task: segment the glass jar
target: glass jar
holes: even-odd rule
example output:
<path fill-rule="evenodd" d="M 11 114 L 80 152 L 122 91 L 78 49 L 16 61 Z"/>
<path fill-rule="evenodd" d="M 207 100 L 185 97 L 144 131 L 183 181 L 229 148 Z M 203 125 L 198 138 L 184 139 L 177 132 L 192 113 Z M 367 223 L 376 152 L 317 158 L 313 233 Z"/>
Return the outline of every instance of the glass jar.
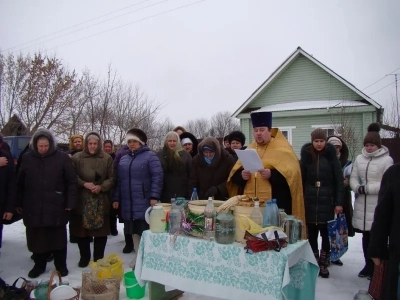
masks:
<path fill-rule="evenodd" d="M 279 209 L 280 220 L 279 221 L 279 226 L 282 227 L 283 221 L 286 217 L 288 215 L 286 214 L 284 209 Z"/>
<path fill-rule="evenodd" d="M 235 238 L 235 219 L 231 212 L 232 211 L 223 211 L 225 212 L 220 212 L 216 218 L 215 229 L 215 240 L 217 243 L 224 244 L 230 244 L 234 242 Z"/>
<path fill-rule="evenodd" d="M 282 226 L 287 236 L 287 240 L 289 244 L 292 244 L 297 242 L 299 234 L 299 230 L 298 223 L 294 216 L 292 215 L 287 215 L 283 222 L 282 221 Z"/>
<path fill-rule="evenodd" d="M 298 239 L 296 240 L 300 241 L 304 239 L 306 238 L 303 238 L 303 230 L 304 226 L 303 228 L 304 225 L 302 220 L 296 219 L 298 226 Z"/>
<path fill-rule="evenodd" d="M 166 217 L 165 214 L 164 210 L 162 206 L 154 206 L 150 214 L 150 231 L 154 233 L 160 233 L 165 232 Z"/>

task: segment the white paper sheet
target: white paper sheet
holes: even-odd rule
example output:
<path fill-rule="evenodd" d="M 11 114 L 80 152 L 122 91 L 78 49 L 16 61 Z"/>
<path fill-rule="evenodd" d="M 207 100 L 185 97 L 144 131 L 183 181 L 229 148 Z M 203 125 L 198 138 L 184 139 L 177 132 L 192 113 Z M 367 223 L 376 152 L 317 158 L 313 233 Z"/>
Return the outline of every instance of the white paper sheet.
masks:
<path fill-rule="evenodd" d="M 244 169 L 249 171 L 253 173 L 258 171 L 259 170 L 264 168 L 256 150 L 254 149 L 237 150 L 235 149 L 236 154 L 238 155 L 238 159 L 240 160 L 242 164 Z"/>

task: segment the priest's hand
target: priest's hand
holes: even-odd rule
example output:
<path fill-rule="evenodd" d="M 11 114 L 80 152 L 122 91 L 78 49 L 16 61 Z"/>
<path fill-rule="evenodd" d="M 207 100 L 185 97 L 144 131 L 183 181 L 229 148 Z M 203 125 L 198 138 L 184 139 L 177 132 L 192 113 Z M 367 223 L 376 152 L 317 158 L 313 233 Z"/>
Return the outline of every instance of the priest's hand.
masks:
<path fill-rule="evenodd" d="M 263 179 L 267 180 L 271 178 L 271 170 L 269 169 L 261 169 L 258 171 Z"/>
<path fill-rule="evenodd" d="M 251 176 L 251 172 L 247 170 L 243 170 L 241 174 L 244 181 L 245 180 L 249 180 Z"/>

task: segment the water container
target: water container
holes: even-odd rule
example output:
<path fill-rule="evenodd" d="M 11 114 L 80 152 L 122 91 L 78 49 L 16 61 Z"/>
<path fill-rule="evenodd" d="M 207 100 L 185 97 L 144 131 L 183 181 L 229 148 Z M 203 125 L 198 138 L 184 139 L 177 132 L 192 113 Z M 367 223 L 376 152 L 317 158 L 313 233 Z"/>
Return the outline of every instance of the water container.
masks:
<path fill-rule="evenodd" d="M 287 214 L 286 214 L 284 209 L 279 209 L 280 219 L 279 227 L 280 225 L 280 227 L 284 226 L 282 224 L 284 219 L 286 218 Z"/>
<path fill-rule="evenodd" d="M 215 233 L 215 240 L 217 243 L 224 244 L 230 244 L 234 242 L 235 238 L 235 219 L 231 212 L 229 211 L 226 211 L 219 213 L 217 217 L 216 216 Z"/>
<path fill-rule="evenodd" d="M 150 228 L 151 232 L 156 233 L 160 233 L 165 232 L 166 220 L 166 215 L 164 210 L 162 206 L 154 206 L 150 214 Z"/>
<path fill-rule="evenodd" d="M 209 196 L 207 204 L 204 210 L 204 235 L 206 239 L 210 240 L 214 240 L 215 236 L 215 222 L 216 212 L 215 207 L 213 203 L 213 198 Z"/>
<path fill-rule="evenodd" d="M 273 211 L 274 213 L 272 222 L 273 226 L 280 226 L 280 219 L 279 210 L 278 208 L 276 199 L 272 199 L 272 205 Z"/>
<path fill-rule="evenodd" d="M 254 207 L 251 213 L 250 218 L 253 221 L 257 224 L 261 226 L 263 225 L 263 216 L 260 209 L 259 205 L 259 201 L 257 200 L 255 200 L 254 203 Z"/>
<path fill-rule="evenodd" d="M 180 206 L 177 205 L 175 199 L 173 198 L 172 197 L 171 202 L 172 207 L 170 213 L 169 211 L 168 223 L 169 221 L 168 228 L 170 234 L 175 234 L 175 233 L 180 231 L 181 227 L 181 221 L 182 215 Z"/>
<path fill-rule="evenodd" d="M 287 236 L 288 243 L 292 244 L 297 242 L 298 240 L 299 232 L 298 223 L 294 216 L 292 215 L 287 215 L 284 221 L 283 222 L 282 226 Z"/>
<path fill-rule="evenodd" d="M 263 225 L 261 226 L 265 227 L 272 226 L 272 218 L 273 212 L 272 203 L 269 199 L 267 202 L 267 204 L 264 210 L 263 223 Z"/>
<path fill-rule="evenodd" d="M 191 200 L 199 200 L 197 189 L 198 188 L 193 188 L 193 191 L 191 196 Z"/>

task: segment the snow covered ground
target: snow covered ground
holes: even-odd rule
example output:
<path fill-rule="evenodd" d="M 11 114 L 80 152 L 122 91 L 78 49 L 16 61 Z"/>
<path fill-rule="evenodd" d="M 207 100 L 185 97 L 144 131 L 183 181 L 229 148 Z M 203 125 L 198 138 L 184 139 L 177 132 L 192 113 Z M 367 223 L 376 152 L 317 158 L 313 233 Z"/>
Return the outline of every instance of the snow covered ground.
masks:
<path fill-rule="evenodd" d="M 343 257 L 344 267 L 334 266 L 329 267 L 330 275 L 329 279 L 318 278 L 317 286 L 316 299 L 327 300 L 335 300 L 339 299 L 348 300 L 352 299 L 359 289 L 368 290 L 369 281 L 364 278 L 359 278 L 357 275 L 363 266 L 364 261 L 361 244 L 361 234 L 356 234 L 354 238 L 349 238 L 349 250 Z M 3 233 L 3 246 L 0 250 L 0 277 L 10 284 L 17 278 L 21 276 L 26 277 L 29 271 L 33 266 L 33 262 L 30 258 L 31 253 L 26 249 L 25 228 L 21 221 L 5 227 Z M 69 276 L 65 278 L 72 286 L 80 286 L 82 269 L 77 266 L 79 259 L 79 252 L 76 244 L 68 244 L 68 253 L 67 264 L 70 272 Z M 112 253 L 117 253 L 125 260 L 125 269 L 129 270 L 128 265 L 132 258 L 132 254 L 123 254 L 122 250 L 124 246 L 123 224 L 118 224 L 119 235 L 115 237 L 109 236 L 105 254 Z M 192 300 L 213 299 L 209 297 L 205 297 L 189 293 L 185 293 L 181 300 Z M 48 279 L 54 269 L 53 261 L 47 264 L 47 271 L 38 278 L 40 279 Z M 121 299 L 127 299 L 125 295 L 125 289 L 121 285 Z"/>

